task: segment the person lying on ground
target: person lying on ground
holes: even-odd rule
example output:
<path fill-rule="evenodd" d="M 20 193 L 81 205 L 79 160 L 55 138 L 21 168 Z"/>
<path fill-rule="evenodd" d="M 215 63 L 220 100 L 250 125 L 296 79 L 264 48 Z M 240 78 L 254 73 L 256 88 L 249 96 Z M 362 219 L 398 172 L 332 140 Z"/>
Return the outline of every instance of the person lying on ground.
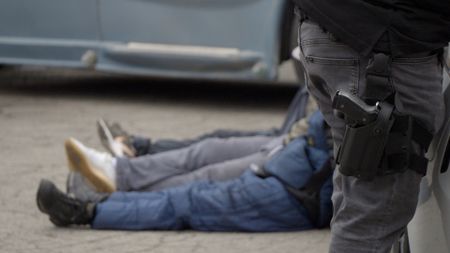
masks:
<path fill-rule="evenodd" d="M 307 121 L 307 132 L 284 145 L 279 137 L 263 144 L 278 140 L 283 147 L 272 155 L 259 166 L 242 166 L 240 175 L 217 181 L 206 172 L 204 177 L 191 180 L 181 180 L 176 183 L 161 186 L 161 182 L 196 172 L 195 166 L 188 168 L 188 173 L 166 166 L 162 169 L 157 169 L 154 160 L 171 153 L 174 162 L 178 161 L 177 152 L 187 152 L 183 149 L 135 158 L 115 158 L 88 148 L 72 139 L 65 144 L 71 168 L 78 173 L 71 178 L 84 180 L 72 180 L 69 194 L 61 193 L 53 183 L 47 180 L 42 180 L 37 191 L 37 202 L 39 209 L 50 217 L 51 222 L 58 226 L 79 225 L 88 224 L 95 229 L 150 230 L 169 230 L 190 229 L 208 231 L 252 231 L 257 232 L 302 230 L 327 226 L 331 216 L 331 193 L 332 189 L 329 135 L 321 114 L 317 111 Z M 133 169 L 134 160 L 138 160 L 143 166 L 138 170 Z M 80 189 L 91 190 L 91 194 L 82 194 Z M 96 191 L 85 185 L 86 180 L 93 185 Z M 129 164 L 122 172 L 121 164 Z M 108 170 L 101 163 L 112 165 Z M 148 178 L 153 178 L 153 183 L 148 185 Z M 146 182 L 142 184 L 133 180 L 142 180 Z M 99 190 L 110 191 L 106 193 L 98 193 Z"/>
<path fill-rule="evenodd" d="M 313 112 L 315 107 L 313 103 L 308 103 L 309 96 L 305 87 L 300 87 L 290 104 L 282 125 L 278 128 L 274 128 L 266 130 L 260 130 L 246 131 L 240 130 L 220 129 L 189 139 L 177 140 L 179 139 L 158 139 L 154 141 L 150 138 L 134 134 L 130 134 L 126 131 L 117 123 L 109 123 L 102 119 L 98 120 L 97 127 L 102 145 L 115 157 L 135 157 L 150 154 L 154 154 L 187 147 L 191 145 L 210 138 L 220 138 L 222 139 L 234 137 L 243 137 L 260 136 L 275 137 L 286 134 L 292 127 L 292 125 L 300 119 Z"/>
<path fill-rule="evenodd" d="M 198 141 L 186 147 L 158 153 L 143 155 L 136 157 L 117 156 L 113 157 L 100 153 L 95 150 L 86 147 L 81 143 L 73 138 L 66 141 L 66 152 L 68 156 L 69 166 L 72 170 L 80 170 L 90 183 L 97 186 L 96 190 L 100 192 L 127 191 L 152 191 L 182 185 L 188 182 L 205 179 L 213 181 L 224 181 L 238 177 L 250 166 L 259 167 L 269 160 L 272 154 L 295 137 L 305 134 L 308 128 L 307 118 L 304 117 L 292 124 L 287 134 L 270 136 L 264 135 L 224 138 L 213 137 Z M 308 99 L 307 95 L 302 95 L 302 99 L 307 102 L 303 103 L 306 115 L 317 108 L 314 99 Z M 107 126 L 100 135 L 101 142 L 105 144 L 103 136 L 112 135 Z M 106 145 L 106 149 L 113 155 L 118 154 Z M 100 168 L 104 173 L 99 173 L 91 167 Z M 116 127 L 114 133 L 126 132 Z M 126 134 L 120 134 L 121 137 L 130 136 Z M 151 168 L 151 173 L 146 172 Z M 124 147 L 123 151 L 128 150 Z"/>

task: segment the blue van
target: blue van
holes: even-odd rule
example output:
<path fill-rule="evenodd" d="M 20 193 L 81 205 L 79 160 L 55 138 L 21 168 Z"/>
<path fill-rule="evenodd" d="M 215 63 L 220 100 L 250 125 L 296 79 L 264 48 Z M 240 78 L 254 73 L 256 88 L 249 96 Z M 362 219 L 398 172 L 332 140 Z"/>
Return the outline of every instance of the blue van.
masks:
<path fill-rule="evenodd" d="M 296 28 L 292 2 L 288 0 L 57 0 L 28 1 L 24 0 L 1 0 L 0 5 L 0 65 L 34 65 L 92 69 L 98 71 L 103 71 L 166 77 L 220 79 L 273 80 L 277 78 L 278 66 L 290 57 L 290 53 L 296 43 Z"/>

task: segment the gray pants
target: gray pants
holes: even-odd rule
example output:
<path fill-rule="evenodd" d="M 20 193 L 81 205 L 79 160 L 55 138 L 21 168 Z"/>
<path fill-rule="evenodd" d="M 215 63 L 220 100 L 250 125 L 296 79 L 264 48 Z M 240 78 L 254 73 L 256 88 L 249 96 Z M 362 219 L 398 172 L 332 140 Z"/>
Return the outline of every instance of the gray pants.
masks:
<path fill-rule="evenodd" d="M 378 177 L 371 182 L 360 180 L 354 177 L 342 175 L 337 168 L 334 177 L 334 190 L 332 198 L 334 207 L 334 212 L 331 229 L 332 233 L 330 252 L 350 253 L 355 252 L 389 252 L 391 246 L 401 233 L 414 214 L 416 206 L 421 176 L 412 170 L 408 170 L 404 173 Z M 308 88 L 311 94 L 315 97 L 327 123 L 331 126 L 335 145 L 341 145 L 345 128 L 344 122 L 333 115 L 331 103 L 331 98 L 337 90 L 345 90 L 361 95 L 365 88 L 365 70 L 368 64 L 369 58 L 359 55 L 349 47 L 339 42 L 313 22 L 307 20 L 300 26 L 299 39 L 301 50 L 301 59 L 309 78 Z M 437 56 L 430 53 L 394 58 L 391 64 L 391 84 L 396 91 L 395 100 L 395 106 L 400 112 L 414 116 L 432 131 L 436 131 L 442 123 L 443 117 L 443 100 L 441 82 L 442 70 Z"/>
<path fill-rule="evenodd" d="M 260 166 L 268 159 L 269 152 L 275 147 L 281 145 L 283 137 L 257 136 L 252 137 L 220 138 L 209 138 L 192 145 L 185 148 L 149 155 L 129 159 L 123 158 L 118 159 L 116 168 L 117 172 L 117 190 L 122 191 L 152 191 L 186 184 L 194 181 L 201 180 L 223 181 L 239 177 L 253 163 Z"/>

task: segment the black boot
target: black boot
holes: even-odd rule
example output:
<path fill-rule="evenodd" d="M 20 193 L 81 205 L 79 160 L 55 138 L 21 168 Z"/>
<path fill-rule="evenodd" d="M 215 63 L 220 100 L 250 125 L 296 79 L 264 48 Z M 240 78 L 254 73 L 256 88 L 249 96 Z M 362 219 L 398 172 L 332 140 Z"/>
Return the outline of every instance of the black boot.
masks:
<path fill-rule="evenodd" d="M 84 202 L 70 197 L 64 193 L 57 189 L 57 187 L 50 181 L 42 179 L 39 186 L 37 194 L 37 204 L 40 211 L 49 215 L 51 221 L 54 225 L 58 226 L 79 225 L 90 224 L 94 216 L 95 204 L 90 202 Z"/>

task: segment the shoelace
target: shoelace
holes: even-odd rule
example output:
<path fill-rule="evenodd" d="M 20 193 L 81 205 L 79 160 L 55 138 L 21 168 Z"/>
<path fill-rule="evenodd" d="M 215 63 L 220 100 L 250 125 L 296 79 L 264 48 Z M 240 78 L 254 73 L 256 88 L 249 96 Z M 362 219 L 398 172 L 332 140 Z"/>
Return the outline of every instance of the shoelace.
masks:
<path fill-rule="evenodd" d="M 63 196 L 60 200 L 69 208 L 73 210 L 72 214 L 74 214 L 68 218 L 72 224 L 78 224 L 85 223 L 88 218 L 89 218 L 87 213 L 86 206 L 87 204 L 76 199 L 72 198 L 69 196 Z"/>

